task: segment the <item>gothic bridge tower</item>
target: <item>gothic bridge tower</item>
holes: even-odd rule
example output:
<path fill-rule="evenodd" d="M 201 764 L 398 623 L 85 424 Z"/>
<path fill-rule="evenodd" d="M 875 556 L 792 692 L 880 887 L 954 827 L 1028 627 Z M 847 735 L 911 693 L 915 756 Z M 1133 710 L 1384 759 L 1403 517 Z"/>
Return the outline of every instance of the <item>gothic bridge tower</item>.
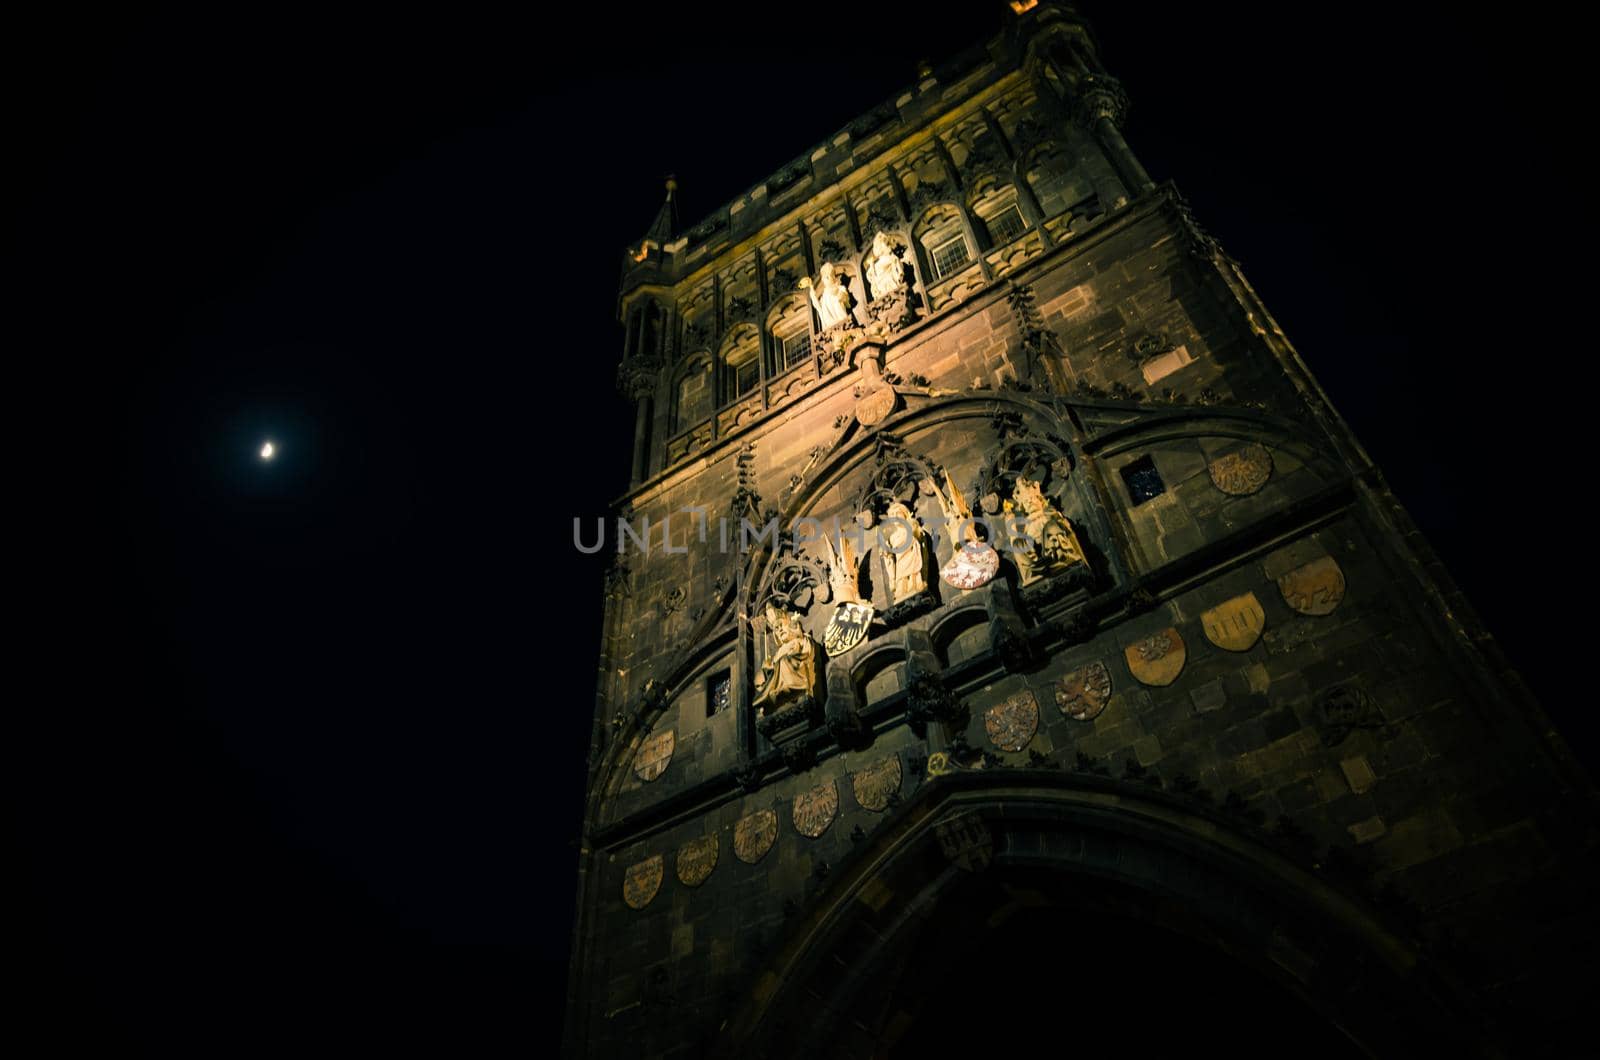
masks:
<path fill-rule="evenodd" d="M 1169 185 L 1154 184 L 1123 139 L 1126 96 L 1072 10 L 1034 3 L 993 38 L 912 84 L 685 231 L 671 201 L 622 261 L 620 386 L 635 411 L 633 472 L 615 524 L 590 761 L 566 1035 L 570 1056 L 877 1057 L 976 1047 L 1073 1009 L 1063 1041 L 1121 1034 L 1091 1019 L 1131 995 L 1158 1016 L 1125 1033 L 1146 1044 L 1169 1021 L 1197 1045 L 1291 1008 L 1324 1052 L 1528 1051 L 1529 1035 L 1559 1019 L 1577 985 L 1559 974 L 1561 955 L 1593 935 L 1585 899 L 1593 790 L 1242 273 Z M 1217 1016 L 1188 1027 L 1154 991 L 1160 958 L 1117 978 L 1105 963 L 1154 939 L 1187 947 Z"/>

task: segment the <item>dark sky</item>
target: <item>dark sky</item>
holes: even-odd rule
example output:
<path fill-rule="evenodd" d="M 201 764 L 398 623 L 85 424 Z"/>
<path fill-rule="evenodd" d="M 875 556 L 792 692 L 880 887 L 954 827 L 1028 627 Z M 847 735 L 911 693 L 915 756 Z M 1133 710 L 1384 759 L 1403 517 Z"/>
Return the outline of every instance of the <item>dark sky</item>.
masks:
<path fill-rule="evenodd" d="M 619 249 L 653 218 L 666 172 L 677 173 L 688 224 L 910 83 L 919 56 L 938 60 L 999 27 L 1001 6 L 848 5 L 824 20 L 747 4 L 638 12 L 589 4 L 535 13 L 167 6 L 152 13 L 10 15 L 4 46 L 9 169 L 5 243 L 13 319 L 13 521 L 27 541 L 12 557 L 29 589 L 15 651 L 39 680 L 12 683 L 7 805 L 17 847 L 5 880 L 29 987 L 7 997 L 7 1026 L 45 1031 L 59 1048 L 169 1057 L 424 1047 L 466 1056 L 539 1055 L 559 1038 L 583 769 L 599 640 L 600 561 L 572 551 L 571 518 L 600 514 L 625 485 L 632 417 L 611 385 L 621 339 L 613 320 Z M 1127 136 L 1157 179 L 1174 178 L 1257 287 L 1560 725 L 1591 761 L 1595 726 L 1557 687 L 1569 650 L 1544 619 L 1554 590 L 1536 555 L 1566 546 L 1567 526 L 1526 512 L 1570 495 L 1573 455 L 1554 433 L 1521 434 L 1539 402 L 1580 389 L 1585 271 L 1568 263 L 1586 213 L 1560 104 L 1579 51 L 1571 32 L 1536 15 L 1480 26 L 1462 8 L 1090 6 L 1109 62 L 1135 101 Z M 270 467 L 253 457 L 267 435 L 282 447 Z"/>

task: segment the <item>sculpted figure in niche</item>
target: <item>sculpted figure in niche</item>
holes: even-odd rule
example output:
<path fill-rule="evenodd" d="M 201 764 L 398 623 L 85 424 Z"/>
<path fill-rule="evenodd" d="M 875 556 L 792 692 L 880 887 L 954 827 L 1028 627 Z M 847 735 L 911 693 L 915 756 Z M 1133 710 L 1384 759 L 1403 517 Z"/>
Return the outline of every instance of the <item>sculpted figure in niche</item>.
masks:
<path fill-rule="evenodd" d="M 865 265 L 868 284 L 872 299 L 878 300 L 905 286 L 905 266 L 900 254 L 901 248 L 897 247 L 885 232 L 879 231 L 875 236 Z"/>
<path fill-rule="evenodd" d="M 849 534 L 841 534 L 836 551 L 831 538 L 824 534 L 823 538 L 829 572 L 829 583 L 832 600 L 836 603 L 862 603 L 859 585 L 859 572 L 860 562 Z"/>
<path fill-rule="evenodd" d="M 756 679 L 756 695 L 754 700 L 758 719 L 770 711 L 776 712 L 810 696 L 817 687 L 817 668 L 816 645 L 803 628 L 798 615 L 769 602 L 766 606 L 767 653 Z"/>
<path fill-rule="evenodd" d="M 890 604 L 898 603 L 924 592 L 927 588 L 924 570 L 923 531 L 915 515 L 905 503 L 897 501 L 890 505 L 880 526 L 878 547 L 885 573 Z"/>
<path fill-rule="evenodd" d="M 799 286 L 808 291 L 811 302 L 817 313 L 824 331 L 853 323 L 850 309 L 851 295 L 830 261 L 822 265 L 817 282 L 814 286 L 808 277 L 799 280 Z"/>
<path fill-rule="evenodd" d="M 1082 548 L 1070 523 L 1043 494 L 1040 482 L 1018 477 L 1012 499 L 1005 502 L 1011 541 L 1011 556 L 1017 567 L 1023 585 L 1031 584 L 1048 575 L 1086 562 Z"/>

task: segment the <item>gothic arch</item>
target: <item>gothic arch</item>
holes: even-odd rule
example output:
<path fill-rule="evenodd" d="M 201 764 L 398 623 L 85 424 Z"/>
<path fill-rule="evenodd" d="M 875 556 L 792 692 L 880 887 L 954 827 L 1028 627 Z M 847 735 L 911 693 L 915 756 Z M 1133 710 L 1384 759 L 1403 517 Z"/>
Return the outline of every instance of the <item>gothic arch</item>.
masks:
<path fill-rule="evenodd" d="M 1289 453 L 1327 478 L 1343 475 L 1336 455 L 1328 451 L 1325 442 L 1304 424 L 1247 408 L 1216 406 L 1176 406 L 1167 408 L 1149 408 L 1126 422 L 1098 431 L 1083 443 L 1084 453 L 1102 459 L 1119 456 L 1137 449 L 1167 442 L 1206 437 L 1221 437 L 1247 442 L 1259 442 L 1269 448 Z"/>
<path fill-rule="evenodd" d="M 726 359 L 730 353 L 753 339 L 759 341 L 759 333 L 754 323 L 746 321 L 737 324 L 729 328 L 723 338 L 719 347 L 719 356 Z"/>
<path fill-rule="evenodd" d="M 987 625 L 990 616 L 986 607 L 979 601 L 945 614 L 928 630 L 936 658 L 943 669 L 952 665 L 951 650 L 964 636 Z"/>
<path fill-rule="evenodd" d="M 907 653 L 903 642 L 891 641 L 874 647 L 851 668 L 850 683 L 857 706 L 868 706 L 877 698 L 869 694 L 876 681 L 907 661 Z"/>
<path fill-rule="evenodd" d="M 1482 1056 L 1472 1011 L 1416 949 L 1342 889 L 1202 805 L 1133 784 L 1082 774 L 1029 770 L 1001 782 L 993 775 L 956 773 L 925 784 L 882 823 L 795 914 L 708 1046 L 713 1057 L 878 1056 L 895 1042 L 897 1000 L 921 978 L 942 982 L 946 995 L 966 969 L 906 960 L 921 937 L 963 930 L 956 901 L 975 878 L 1029 881 L 1043 891 L 1052 882 L 1132 893 L 1171 929 L 1219 950 L 1295 994 L 1327 1020 L 1327 1032 L 1343 1034 L 1373 1055 L 1418 1055 L 1446 1050 Z"/>

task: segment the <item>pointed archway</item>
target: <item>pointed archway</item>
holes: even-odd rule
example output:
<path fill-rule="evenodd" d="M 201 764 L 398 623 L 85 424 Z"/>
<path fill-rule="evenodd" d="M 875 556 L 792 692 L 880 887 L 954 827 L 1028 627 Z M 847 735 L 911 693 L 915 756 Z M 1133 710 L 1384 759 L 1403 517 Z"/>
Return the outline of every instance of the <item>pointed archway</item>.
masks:
<path fill-rule="evenodd" d="M 1073 1037 L 1068 1008 L 1094 1022 L 1097 991 L 1144 991 L 1143 1004 L 1107 997 L 1099 1007 L 1107 1020 L 1141 1011 L 1166 1025 L 1141 1028 L 1148 1047 L 1190 1022 L 1184 1042 L 1232 1049 L 1249 1037 L 1229 1028 L 1246 1019 L 1264 1043 L 1275 1028 L 1300 1027 L 1293 1051 L 1314 1056 L 1405 1055 L 1448 1049 L 1458 1055 L 1492 1055 L 1468 1008 L 1418 952 L 1334 884 L 1232 826 L 1223 815 L 1175 795 L 1099 777 L 1057 771 L 971 771 L 928 782 L 880 828 L 800 911 L 713 1044 L 713 1056 L 903 1058 L 939 1042 L 941 1056 L 960 1041 L 1032 1039 L 1054 1022 L 1067 1045 Z M 1101 1045 L 1116 1037 L 1114 1025 L 1085 1021 L 1077 1035 Z M 1125 981 L 1142 960 L 1150 963 L 1135 983 Z M 1187 977 L 1191 995 L 1175 993 Z"/>

